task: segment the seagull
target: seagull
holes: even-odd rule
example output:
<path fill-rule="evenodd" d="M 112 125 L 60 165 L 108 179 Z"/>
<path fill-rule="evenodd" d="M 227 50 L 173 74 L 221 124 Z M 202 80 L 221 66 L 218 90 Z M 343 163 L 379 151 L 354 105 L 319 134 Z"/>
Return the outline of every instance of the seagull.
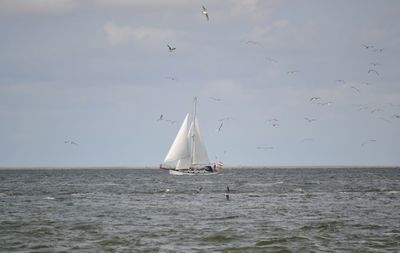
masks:
<path fill-rule="evenodd" d="M 170 120 L 168 119 L 164 121 L 167 122 L 171 124 L 174 124 L 178 121 L 174 120 Z"/>
<path fill-rule="evenodd" d="M 312 118 L 312 119 L 305 117 L 304 119 L 308 121 L 310 123 L 314 121 L 316 121 L 316 119 Z"/>
<path fill-rule="evenodd" d="M 368 140 L 362 143 L 361 145 L 362 147 L 371 142 L 376 142 L 376 140 L 375 139 L 371 139 L 369 140 Z"/>
<path fill-rule="evenodd" d="M 292 71 L 287 71 L 286 74 L 293 74 L 301 71 L 297 70 L 290 70 Z"/>
<path fill-rule="evenodd" d="M 274 147 L 270 146 L 259 146 L 255 148 L 261 150 L 262 149 L 263 150 L 267 150 L 274 149 Z"/>
<path fill-rule="evenodd" d="M 308 100 L 310 101 L 313 102 L 311 101 L 322 99 L 319 97 L 312 97 Z"/>
<path fill-rule="evenodd" d="M 277 123 L 272 123 L 271 125 L 272 127 L 276 127 L 280 125 Z"/>
<path fill-rule="evenodd" d="M 400 119 L 400 115 L 399 114 L 395 114 L 391 116 L 393 117 L 391 118 L 395 118 Z"/>
<path fill-rule="evenodd" d="M 368 106 L 367 105 L 359 107 L 358 111 L 367 110 L 371 107 Z"/>
<path fill-rule="evenodd" d="M 370 65 L 373 65 L 375 67 L 381 64 L 375 62 L 371 62 Z"/>
<path fill-rule="evenodd" d="M 375 49 L 372 51 L 382 53 L 384 49 L 385 48 L 380 48 L 378 49 L 379 48 Z"/>
<path fill-rule="evenodd" d="M 163 115 L 162 113 L 159 118 L 159 119 L 156 120 L 158 121 L 162 121 L 164 116 Z"/>
<path fill-rule="evenodd" d="M 336 83 L 341 83 L 345 84 L 347 82 L 345 80 L 339 79 L 334 81 L 338 82 Z"/>
<path fill-rule="evenodd" d="M 203 14 L 204 14 L 208 22 L 209 20 L 209 18 L 207 10 L 203 4 L 202 6 L 202 10 L 203 8 L 202 13 Z"/>
<path fill-rule="evenodd" d="M 260 43 L 256 41 L 250 40 L 249 39 L 246 43 L 246 44 L 250 44 L 260 46 Z"/>
<path fill-rule="evenodd" d="M 75 142 L 73 141 L 64 141 L 65 144 L 77 145 L 75 146 L 79 145 Z"/>
<path fill-rule="evenodd" d="M 368 72 L 369 73 L 373 72 L 377 75 L 379 76 L 378 70 L 377 72 L 375 69 L 369 69 Z"/>
<path fill-rule="evenodd" d="M 333 104 L 334 103 L 330 101 L 328 102 L 323 102 L 325 103 L 320 102 L 316 103 L 319 105 L 324 106 Z"/>
<path fill-rule="evenodd" d="M 361 45 L 365 47 L 365 49 L 369 49 L 375 47 L 371 45 L 367 45 L 363 44 Z"/>
<path fill-rule="evenodd" d="M 380 108 L 376 108 L 370 111 L 372 112 L 369 113 L 372 113 L 384 111 L 384 110 Z"/>
<path fill-rule="evenodd" d="M 176 50 L 176 47 L 172 47 L 169 45 L 167 45 L 168 48 L 170 52 L 174 52 L 172 51 Z"/>
<path fill-rule="evenodd" d="M 223 124 L 223 123 L 222 121 L 218 129 L 218 132 L 220 132 L 222 128 Z"/>
<path fill-rule="evenodd" d="M 361 92 L 357 87 L 353 86 L 349 87 L 353 89 L 357 92 L 360 93 Z"/>
<path fill-rule="evenodd" d="M 215 101 L 218 102 L 224 101 L 224 99 L 212 97 L 209 97 L 210 99 Z"/>
<path fill-rule="evenodd" d="M 278 122 L 279 120 L 275 118 L 271 118 L 273 119 L 267 119 L 266 122 Z"/>
<path fill-rule="evenodd" d="M 383 117 L 380 117 L 379 119 L 388 123 L 393 123 L 391 121 Z"/>

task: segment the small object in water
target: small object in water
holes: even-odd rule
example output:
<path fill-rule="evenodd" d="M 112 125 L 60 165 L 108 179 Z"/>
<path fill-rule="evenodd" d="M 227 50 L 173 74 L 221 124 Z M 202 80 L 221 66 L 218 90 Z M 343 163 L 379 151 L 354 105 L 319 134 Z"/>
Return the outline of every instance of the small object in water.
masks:
<path fill-rule="evenodd" d="M 229 195 L 230 190 L 228 185 L 226 188 L 226 193 L 225 191 L 224 195 L 227 201 L 228 199 L 229 201 L 230 196 Z"/>
<path fill-rule="evenodd" d="M 230 196 L 229 198 L 229 193 L 227 192 L 224 193 L 226 200 L 229 200 Z"/>

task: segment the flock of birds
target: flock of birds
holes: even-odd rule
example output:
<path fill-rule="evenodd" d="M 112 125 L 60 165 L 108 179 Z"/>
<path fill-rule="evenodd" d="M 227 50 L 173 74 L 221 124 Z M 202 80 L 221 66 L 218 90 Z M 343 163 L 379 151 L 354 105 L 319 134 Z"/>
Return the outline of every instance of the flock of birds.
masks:
<path fill-rule="evenodd" d="M 384 112 L 385 110 L 381 108 L 373 107 L 367 104 L 357 104 L 358 107 L 358 111 L 367 110 L 372 114 L 376 114 Z M 322 106 L 328 106 L 333 104 L 335 102 L 329 101 L 324 101 L 322 97 L 314 96 L 308 99 L 310 103 Z M 380 74 L 376 68 L 376 67 L 382 65 L 377 62 L 372 62 L 368 65 L 375 67 L 367 69 L 367 74 L 373 74 L 378 77 Z M 382 48 L 375 48 L 375 46 L 371 45 L 362 44 L 363 47 L 368 50 L 371 50 L 376 53 L 381 53 L 385 50 Z M 279 127 L 279 121 L 276 117 L 265 121 L 269 126 L 274 127 Z M 369 144 L 377 142 L 377 139 L 369 139 L 362 142 L 359 146 L 363 147 Z M 361 89 L 352 84 L 351 86 L 347 86 L 351 89 L 356 93 L 359 94 L 361 93 Z M 318 120 L 316 118 L 304 117 L 304 118 L 308 123 L 312 123 Z M 346 86 L 347 82 L 342 79 L 338 79 L 334 82 Z M 380 115 L 379 119 L 388 123 L 392 123 L 392 121 Z M 300 141 L 303 142 L 309 142 L 314 141 L 314 138 L 305 138 Z M 287 71 L 286 74 L 294 74 L 301 71 L 299 70 L 293 70 L 291 71 Z M 393 119 L 400 119 L 400 114 L 394 114 L 390 117 Z M 256 149 L 273 149 L 273 147 L 260 146 Z M 366 82 L 361 82 L 361 84 L 369 86 L 372 83 Z M 271 58 L 268 58 L 269 61 L 278 62 Z M 400 106 L 400 105 L 395 105 L 389 102 L 389 105 L 394 106 Z"/>
<path fill-rule="evenodd" d="M 353 82 L 348 82 L 343 79 L 338 79 L 334 81 L 352 90 L 356 94 L 362 94 L 363 88 Z M 324 100 L 321 96 L 314 96 L 308 99 L 308 102 L 323 107 L 332 105 L 336 102 Z M 381 76 L 378 70 L 381 64 L 378 62 L 371 62 L 367 65 L 370 67 L 366 70 L 367 75 L 372 75 L 377 78 Z M 381 108 L 371 107 L 371 105 L 365 104 L 358 104 L 358 111 L 368 110 L 372 114 L 379 114 L 385 111 Z M 361 44 L 364 49 L 379 54 L 384 52 L 384 48 L 379 48 L 373 45 Z M 265 120 L 266 124 L 271 127 L 276 128 L 280 126 L 280 122 L 278 118 L 270 118 Z M 231 117 L 220 118 L 215 132 L 220 133 L 223 129 L 225 121 L 234 119 Z M 159 122 L 166 122 L 172 124 L 177 123 L 177 120 L 165 119 L 162 113 L 157 120 Z M 202 4 L 202 13 L 208 22 L 210 19 L 209 14 L 206 7 Z M 270 150 L 274 149 L 274 146 L 264 145 L 255 147 L 258 150 Z M 362 142 L 360 145 L 362 147 L 378 141 L 375 139 L 369 139 Z M 295 75 L 301 72 L 299 69 L 294 69 L 286 71 L 286 75 Z M 245 44 L 256 46 L 261 46 L 261 43 L 253 40 L 248 40 Z M 311 117 L 304 117 L 303 119 L 310 124 L 315 122 L 319 119 Z M 273 64 L 277 64 L 278 60 L 268 56 L 264 59 Z M 207 97 L 214 102 L 223 102 L 224 98 L 212 97 Z M 166 44 L 170 53 L 174 53 L 177 47 Z M 301 143 L 308 142 L 313 142 L 315 138 L 305 138 L 300 141 Z M 379 119 L 388 123 L 392 123 L 392 121 L 380 115 Z M 390 117 L 393 119 L 400 119 L 400 114 L 394 114 Z M 177 81 L 177 78 L 170 76 L 165 78 L 173 81 Z M 360 82 L 359 84 L 370 86 L 371 82 Z M 400 105 L 392 105 L 395 106 L 400 106 Z"/>

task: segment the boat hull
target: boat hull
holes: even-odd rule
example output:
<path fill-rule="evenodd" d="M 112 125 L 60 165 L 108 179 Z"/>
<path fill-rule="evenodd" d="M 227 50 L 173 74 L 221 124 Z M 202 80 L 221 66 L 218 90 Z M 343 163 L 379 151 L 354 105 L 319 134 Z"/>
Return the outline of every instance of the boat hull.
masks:
<path fill-rule="evenodd" d="M 218 171 L 209 171 L 204 169 L 188 170 L 176 170 L 172 169 L 174 170 L 169 170 L 169 174 L 172 175 L 180 176 L 185 175 L 214 175 L 218 174 Z"/>

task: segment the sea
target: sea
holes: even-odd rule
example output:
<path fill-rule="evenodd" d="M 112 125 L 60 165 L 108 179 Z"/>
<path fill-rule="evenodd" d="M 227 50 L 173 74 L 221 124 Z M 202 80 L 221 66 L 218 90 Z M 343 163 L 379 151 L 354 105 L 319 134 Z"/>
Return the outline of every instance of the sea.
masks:
<path fill-rule="evenodd" d="M 168 171 L 152 169 L 51 169 L 0 170 L 0 252 L 400 252 L 400 168 L 379 168 L 331 169 L 327 168 L 279 169 L 223 169 L 220 174 L 209 176 L 171 176 Z M 229 186 L 229 200 L 225 197 Z"/>

